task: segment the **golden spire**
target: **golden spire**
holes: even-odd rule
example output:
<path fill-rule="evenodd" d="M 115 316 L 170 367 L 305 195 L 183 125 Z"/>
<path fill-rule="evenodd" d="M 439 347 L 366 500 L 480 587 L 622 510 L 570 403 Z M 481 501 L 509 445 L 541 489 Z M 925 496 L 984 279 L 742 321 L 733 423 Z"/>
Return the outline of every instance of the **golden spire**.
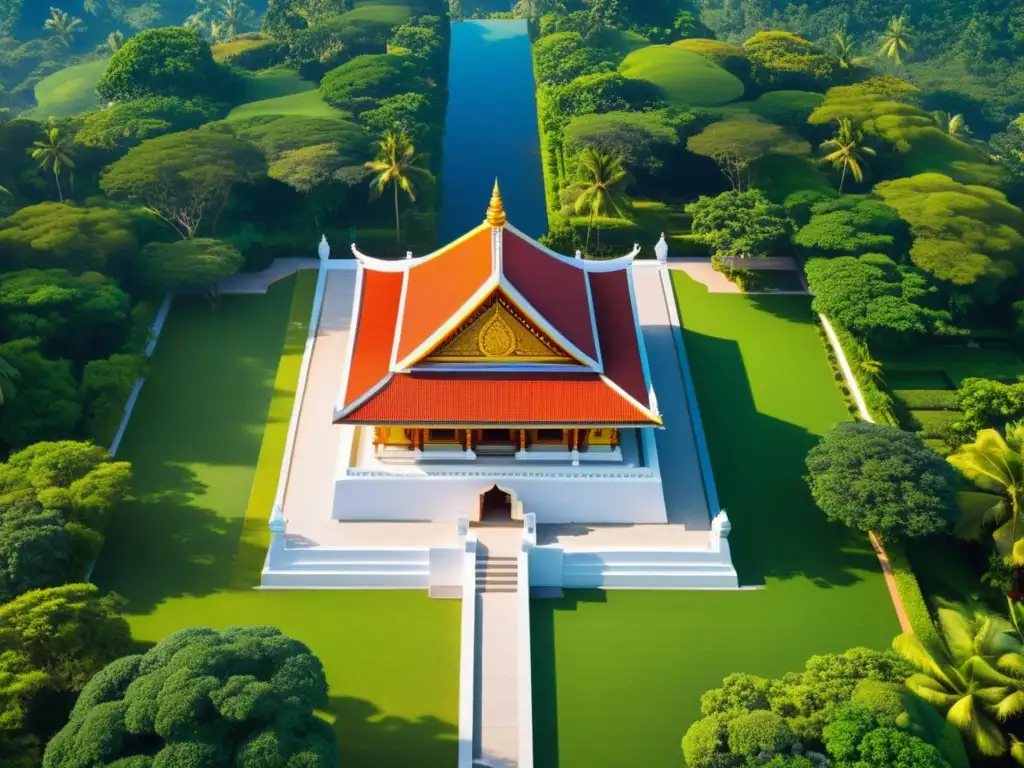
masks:
<path fill-rule="evenodd" d="M 503 227 L 506 222 L 506 216 L 500 191 L 497 178 L 496 178 L 492 194 L 486 216 L 486 222 L 493 227 Z"/>

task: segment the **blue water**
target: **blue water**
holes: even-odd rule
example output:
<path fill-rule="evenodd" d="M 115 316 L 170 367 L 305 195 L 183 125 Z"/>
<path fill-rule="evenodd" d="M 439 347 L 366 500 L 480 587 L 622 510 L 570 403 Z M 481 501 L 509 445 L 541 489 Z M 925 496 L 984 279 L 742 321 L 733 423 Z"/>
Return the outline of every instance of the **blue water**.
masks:
<path fill-rule="evenodd" d="M 529 236 L 538 237 L 546 232 L 547 224 L 530 41 L 525 20 L 474 20 L 452 24 L 448 103 L 442 169 L 443 199 L 440 222 L 441 242 L 449 242 L 483 222 L 494 179 L 498 177 L 509 221 Z"/>

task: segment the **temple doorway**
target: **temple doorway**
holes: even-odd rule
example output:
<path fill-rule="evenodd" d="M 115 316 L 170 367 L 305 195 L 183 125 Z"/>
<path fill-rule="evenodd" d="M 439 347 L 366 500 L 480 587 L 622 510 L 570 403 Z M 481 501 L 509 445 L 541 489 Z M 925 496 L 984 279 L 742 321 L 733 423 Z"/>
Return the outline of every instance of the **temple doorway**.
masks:
<path fill-rule="evenodd" d="M 495 485 L 489 490 L 480 495 L 480 515 L 479 519 L 480 523 L 501 524 L 512 524 L 512 496 Z"/>

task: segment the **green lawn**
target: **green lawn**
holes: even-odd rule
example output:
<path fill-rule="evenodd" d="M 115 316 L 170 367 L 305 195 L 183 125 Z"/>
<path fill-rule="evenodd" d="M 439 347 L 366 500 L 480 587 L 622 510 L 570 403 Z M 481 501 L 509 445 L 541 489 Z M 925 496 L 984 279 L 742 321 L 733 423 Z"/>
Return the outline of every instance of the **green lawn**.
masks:
<path fill-rule="evenodd" d="M 245 95 L 244 102 L 248 103 L 304 93 L 310 91 L 316 90 L 316 84 L 301 78 L 298 73 L 288 67 L 276 67 L 244 75 L 244 81 Z"/>
<path fill-rule="evenodd" d="M 244 120 L 250 118 L 260 116 L 287 115 L 299 115 L 309 117 L 345 117 L 346 114 L 330 106 L 322 100 L 319 90 L 312 90 L 289 95 L 246 103 L 234 108 L 224 120 L 228 122 Z"/>
<path fill-rule="evenodd" d="M 425 591 L 261 591 L 231 586 L 256 582 L 263 537 L 244 523 L 269 514 L 269 508 L 257 509 L 277 478 L 282 420 L 289 416 L 297 378 L 296 347 L 304 337 L 313 282 L 305 276 L 276 283 L 266 296 L 225 296 L 222 308 L 212 313 L 201 300 L 178 299 L 165 327 L 119 455 L 133 463 L 135 498 L 116 513 L 93 578 L 103 588 L 117 591 L 129 600 L 125 611 L 139 645 L 148 645 L 183 626 L 273 625 L 308 644 L 324 663 L 330 686 L 330 701 L 325 714 L 335 725 L 346 765 L 396 766 L 454 764 L 456 751 L 459 601 L 429 600 Z"/>
<path fill-rule="evenodd" d="M 696 53 L 665 45 L 652 45 L 634 51 L 625 58 L 619 67 L 620 72 L 627 77 L 646 80 L 660 87 L 672 105 L 682 108 L 689 106 L 719 106 L 743 97 L 744 89 L 741 81 L 721 67 Z"/>
<path fill-rule="evenodd" d="M 38 82 L 35 88 L 36 107 L 23 113 L 23 117 L 44 121 L 50 117 L 61 118 L 70 117 L 100 108 L 101 103 L 95 89 L 107 66 L 106 58 L 68 67 L 52 74 Z"/>
<path fill-rule="evenodd" d="M 742 585 L 764 589 L 723 592 L 568 591 L 562 600 L 537 600 L 532 603 L 535 726 L 537 766 L 567 768 L 613 765 L 677 768 L 681 764 L 680 739 L 690 723 L 699 716 L 699 696 L 731 672 L 743 671 L 770 676 L 801 668 L 809 655 L 863 645 L 886 648 L 899 627 L 878 563 L 866 538 L 829 523 L 813 505 L 802 479 L 805 453 L 829 427 L 847 415 L 818 338 L 806 296 L 713 295 L 677 271 L 674 280 L 685 330 L 684 334 L 721 500 L 734 524 L 730 542 Z"/>

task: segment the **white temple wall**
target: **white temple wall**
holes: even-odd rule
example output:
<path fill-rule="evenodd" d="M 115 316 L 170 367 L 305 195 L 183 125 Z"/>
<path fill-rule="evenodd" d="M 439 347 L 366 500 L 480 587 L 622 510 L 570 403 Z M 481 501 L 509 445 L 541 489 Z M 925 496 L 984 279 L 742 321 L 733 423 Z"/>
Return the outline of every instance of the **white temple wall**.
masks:
<path fill-rule="evenodd" d="M 592 523 L 667 523 L 667 515 L 660 477 L 656 475 L 644 478 L 630 477 L 616 478 L 580 476 L 576 477 L 477 475 L 468 477 L 418 476 L 373 477 L 345 476 L 336 480 L 333 517 L 339 520 L 416 521 L 454 521 L 463 515 L 472 520 L 478 517 L 480 495 L 496 485 L 522 502 L 524 512 L 534 512 L 538 524 Z"/>

